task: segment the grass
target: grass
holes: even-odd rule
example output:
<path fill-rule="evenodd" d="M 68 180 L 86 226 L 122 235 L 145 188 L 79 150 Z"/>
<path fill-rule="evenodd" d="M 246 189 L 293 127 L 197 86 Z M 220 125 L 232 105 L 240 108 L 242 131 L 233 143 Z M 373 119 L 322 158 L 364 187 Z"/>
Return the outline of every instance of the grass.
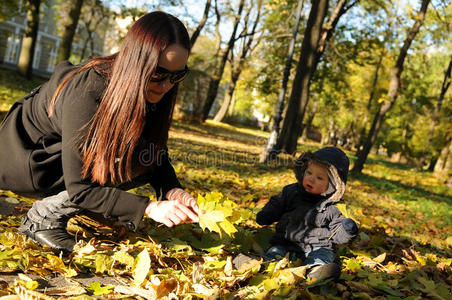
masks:
<path fill-rule="evenodd" d="M 35 77 L 31 80 L 28 80 L 22 76 L 16 71 L 0 68 L 0 119 L 2 119 L 4 114 L 8 111 L 9 107 L 16 101 L 25 95 L 34 88 L 46 81 L 46 79 L 39 77 Z"/>
<path fill-rule="evenodd" d="M 135 234 L 126 232 L 118 227 L 103 225 L 89 221 L 88 225 L 78 224 L 79 234 L 95 239 L 89 249 L 65 259 L 58 258 L 47 248 L 40 247 L 16 234 L 19 218 L 30 206 L 33 200 L 19 197 L 9 192 L 0 192 L 0 204 L 8 202 L 11 213 L 0 215 L 0 273 L 11 278 L 3 294 L 10 293 L 18 271 L 41 276 L 41 280 L 50 282 L 50 272 L 72 276 L 77 269 L 75 280 L 82 283 L 82 291 L 89 285 L 82 278 L 103 282 L 110 278 L 130 285 L 139 264 L 138 254 L 147 249 L 151 256 L 151 269 L 146 277 L 152 284 L 147 289 L 156 289 L 157 278 L 166 291 L 176 291 L 173 282 L 178 281 L 178 294 L 196 300 L 192 288 L 196 272 L 200 272 L 204 279 L 196 282 L 205 288 L 220 291 L 224 297 L 251 299 L 264 296 L 272 298 L 331 299 L 449 299 L 452 291 L 452 190 L 446 187 L 429 172 L 417 172 L 411 166 L 391 163 L 382 157 L 370 156 L 361 175 L 349 177 L 345 197 L 348 212 L 360 225 L 360 236 L 352 243 L 337 250 L 343 262 L 341 279 L 337 282 L 315 287 L 308 285 L 303 279 L 288 287 L 282 273 L 259 273 L 250 269 L 246 275 L 226 272 L 227 259 L 241 251 L 257 254 L 266 248 L 266 243 L 271 229 L 259 227 L 253 220 L 253 215 L 274 195 L 280 192 L 284 185 L 295 182 L 290 156 L 281 156 L 278 160 L 263 164 L 258 163 L 259 156 L 265 145 L 268 133 L 253 129 L 211 122 L 201 125 L 189 124 L 175 121 L 170 133 L 169 148 L 175 169 L 184 187 L 194 195 L 218 191 L 246 210 L 252 210 L 251 219 L 238 226 L 239 232 L 234 239 L 219 238 L 217 234 L 202 232 L 197 225 L 183 225 L 170 229 L 152 226 L 145 220 L 146 229 Z M 3 99 L 5 108 L 27 91 L 23 89 L 9 93 Z M 314 151 L 322 146 L 314 143 L 300 145 L 300 151 Z M 148 185 L 132 191 L 144 195 L 149 195 L 153 192 Z M 0 90 L 11 88 L 12 83 L 5 84 L 5 75 L 1 72 Z M 208 262 L 202 270 L 195 271 L 195 264 L 201 261 Z M 116 265 L 120 258 L 129 264 Z"/>
<path fill-rule="evenodd" d="M 171 135 L 169 147 L 177 170 L 183 174 L 182 179 L 184 185 L 194 192 L 217 190 L 238 201 L 248 194 L 252 194 L 255 201 L 264 201 L 281 190 L 283 186 L 295 180 L 291 167 L 290 157 L 284 157 L 280 162 L 270 162 L 268 166 L 257 163 L 259 155 L 266 142 L 265 133 L 249 134 L 227 125 L 210 122 L 204 126 L 186 125 L 176 123 Z M 388 217 L 394 219 L 388 224 L 393 224 L 398 230 L 389 229 L 388 232 L 411 238 L 420 243 L 431 242 L 443 249 L 451 246 L 445 242 L 452 231 L 452 190 L 441 183 L 431 172 L 417 172 L 411 166 L 390 163 L 380 157 L 372 156 L 370 162 L 366 164 L 362 174 L 356 177 L 350 176 L 345 197 L 350 208 L 365 217 L 372 215 L 383 217 L 370 220 L 369 224 L 362 223 L 370 228 L 377 226 L 388 227 L 385 221 Z M 301 145 L 302 150 L 314 151 L 321 146 L 317 144 Z M 188 162 L 184 156 L 187 152 L 197 158 Z M 230 138 L 227 144 L 223 142 L 226 136 Z M 212 164 L 216 159 L 216 165 Z"/>

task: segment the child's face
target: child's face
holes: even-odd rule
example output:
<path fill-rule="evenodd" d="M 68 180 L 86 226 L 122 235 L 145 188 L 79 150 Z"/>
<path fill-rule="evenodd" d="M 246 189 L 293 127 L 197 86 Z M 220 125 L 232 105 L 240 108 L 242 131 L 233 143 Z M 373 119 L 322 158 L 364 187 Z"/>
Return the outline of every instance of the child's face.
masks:
<path fill-rule="evenodd" d="M 320 194 L 326 191 L 328 187 L 328 174 L 327 169 L 323 166 L 317 163 L 311 162 L 306 170 L 303 180 L 302 184 L 306 191 L 312 194 Z"/>

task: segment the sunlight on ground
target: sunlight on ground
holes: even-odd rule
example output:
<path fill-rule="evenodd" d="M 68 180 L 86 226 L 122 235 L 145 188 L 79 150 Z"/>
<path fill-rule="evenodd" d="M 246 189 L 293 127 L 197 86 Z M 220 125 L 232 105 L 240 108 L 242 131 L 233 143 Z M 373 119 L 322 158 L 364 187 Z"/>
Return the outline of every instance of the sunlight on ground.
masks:
<path fill-rule="evenodd" d="M 217 191 L 238 204 L 237 210 L 246 211 L 247 218 L 236 225 L 238 231 L 233 238 L 203 230 L 195 223 L 168 228 L 157 225 L 146 218 L 138 233 L 127 232 L 123 227 L 108 220 L 97 221 L 95 216 L 81 216 L 71 219 L 69 230 L 82 239 L 81 247 L 68 258 L 57 257 L 49 248 L 39 246 L 16 233 L 21 218 L 33 201 L 6 191 L 0 191 L 2 210 L 5 214 L 0 216 L 0 272 L 7 275 L 22 272 L 51 282 L 50 273 L 73 278 L 71 282 L 79 282 L 78 286 L 71 285 L 71 293 L 122 296 L 126 294 L 169 298 L 173 295 L 189 297 L 196 299 L 211 296 L 252 299 L 268 297 L 314 299 L 358 298 L 363 299 L 397 299 L 412 296 L 416 299 L 431 298 L 446 300 L 451 291 L 452 261 L 452 202 L 451 191 L 443 186 L 429 172 L 417 173 L 409 167 L 390 163 L 379 157 L 372 156 L 361 175 L 349 177 L 345 196 L 346 212 L 360 224 L 360 235 L 352 244 L 338 248 L 342 263 L 341 280 L 318 287 L 312 286 L 304 278 L 298 262 L 292 262 L 285 266 L 275 263 L 268 264 L 259 272 L 260 263 L 245 270 L 235 270 L 230 261 L 240 252 L 258 255 L 267 248 L 271 228 L 258 226 L 254 220 L 255 213 L 273 196 L 280 192 L 283 186 L 295 182 L 291 157 L 287 155 L 266 164 L 258 164 L 258 158 L 266 142 L 266 133 L 254 129 L 238 128 L 208 121 L 204 126 L 175 122 L 170 134 L 169 151 L 176 171 L 184 187 L 195 196 Z M 131 191 L 155 199 L 151 188 L 147 185 Z M 316 150 L 321 146 L 311 142 L 299 145 L 299 151 Z M 15 283 L 28 291 L 40 285 L 33 278 L 28 285 Z M 85 277 L 94 277 L 91 284 L 80 284 Z M 106 284 L 98 283 L 110 278 L 115 279 Z M 13 283 L 7 282 L 8 289 L 13 289 Z M 53 292 L 40 286 L 39 291 Z"/>

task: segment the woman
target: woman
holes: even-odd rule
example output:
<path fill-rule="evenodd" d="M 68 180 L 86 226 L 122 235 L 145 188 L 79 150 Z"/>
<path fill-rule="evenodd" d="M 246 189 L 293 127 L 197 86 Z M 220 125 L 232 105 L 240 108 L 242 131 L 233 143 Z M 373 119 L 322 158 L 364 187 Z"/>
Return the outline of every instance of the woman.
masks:
<path fill-rule="evenodd" d="M 75 240 L 65 229 L 67 220 L 84 209 L 117 219 L 132 231 L 136 229 L 144 214 L 157 221 L 170 227 L 181 223 L 198 221 L 196 200 L 182 189 L 168 158 L 166 144 L 179 82 L 187 75 L 188 69 L 186 65 L 189 53 L 189 37 L 185 27 L 176 17 L 162 12 L 154 12 L 141 17 L 129 30 L 118 53 L 93 59 L 80 66 L 74 66 L 65 61 L 57 66 L 50 80 L 14 104 L 0 127 L 0 188 L 33 197 L 48 197 L 35 202 L 23 220 L 19 231 L 37 242 L 67 252 L 73 251 Z M 132 194 L 124 191 L 149 182 L 156 191 L 159 198 L 165 198 L 169 201 L 150 202 L 148 198 Z"/>

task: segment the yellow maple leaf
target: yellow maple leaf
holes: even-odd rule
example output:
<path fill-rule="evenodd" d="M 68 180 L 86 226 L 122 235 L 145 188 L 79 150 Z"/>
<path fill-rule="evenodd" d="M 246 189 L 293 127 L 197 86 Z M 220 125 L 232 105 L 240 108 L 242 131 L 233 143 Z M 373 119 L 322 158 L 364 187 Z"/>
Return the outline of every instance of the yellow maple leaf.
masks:
<path fill-rule="evenodd" d="M 238 231 L 233 225 L 237 220 L 236 208 L 237 206 L 234 202 L 226 198 L 224 198 L 222 194 L 218 192 L 213 192 L 205 195 L 205 197 L 198 195 L 198 206 L 200 210 L 199 217 L 199 225 L 203 230 L 208 229 L 213 232 L 218 233 L 221 238 L 223 230 L 229 237 Z"/>
<path fill-rule="evenodd" d="M 139 286 L 143 283 L 147 276 L 149 272 L 151 265 L 151 260 L 147 248 L 144 249 L 139 253 L 135 261 L 135 266 L 133 271 L 134 285 Z"/>
<path fill-rule="evenodd" d="M 205 230 L 205 228 L 218 233 L 219 233 L 221 237 L 221 230 L 217 223 L 225 221 L 224 220 L 224 216 L 222 212 L 220 211 L 208 211 L 210 212 L 205 212 L 200 214 L 199 217 L 199 224 L 202 229 Z"/>

